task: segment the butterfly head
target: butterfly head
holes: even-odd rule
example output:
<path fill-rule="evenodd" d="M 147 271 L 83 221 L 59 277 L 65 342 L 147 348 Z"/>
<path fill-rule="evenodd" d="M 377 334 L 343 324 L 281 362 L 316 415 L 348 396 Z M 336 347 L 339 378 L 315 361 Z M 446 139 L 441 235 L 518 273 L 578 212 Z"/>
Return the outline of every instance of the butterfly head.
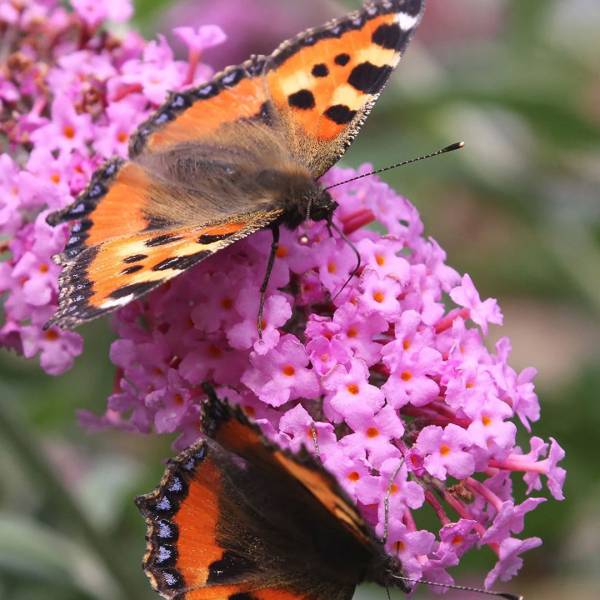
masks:
<path fill-rule="evenodd" d="M 257 181 L 274 200 L 277 206 L 283 209 L 282 221 L 289 229 L 294 229 L 307 219 L 318 220 L 328 219 L 337 206 L 330 195 L 311 175 L 308 171 L 301 168 L 289 168 L 285 169 L 265 169 L 258 174 Z"/>

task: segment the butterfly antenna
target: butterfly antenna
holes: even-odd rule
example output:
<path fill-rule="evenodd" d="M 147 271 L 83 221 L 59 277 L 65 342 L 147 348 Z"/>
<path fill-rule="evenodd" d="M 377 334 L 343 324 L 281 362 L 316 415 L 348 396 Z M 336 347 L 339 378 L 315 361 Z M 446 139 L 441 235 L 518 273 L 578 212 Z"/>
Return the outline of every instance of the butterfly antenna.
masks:
<path fill-rule="evenodd" d="M 398 466 L 391 476 L 386 493 L 384 500 L 384 531 L 383 542 L 384 546 L 387 542 L 389 533 L 389 520 L 390 498 L 392 493 L 395 480 L 399 473 L 404 463 L 404 459 L 403 457 Z"/>
<path fill-rule="evenodd" d="M 342 185 L 367 177 L 378 174 L 404 166 L 428 159 L 463 148 L 465 144 L 461 141 L 450 145 L 437 151 L 420 157 L 407 160 L 379 169 L 366 173 L 332 185 L 326 188 L 325 191 L 327 191 Z"/>
<path fill-rule="evenodd" d="M 506 600 L 524 600 L 524 596 L 505 592 L 500 592 L 482 589 L 473 587 L 456 585 L 418 579 L 414 579 L 392 573 L 390 577 L 412 583 L 418 583 L 450 589 L 459 591 L 463 591 L 483 594 L 500 598 L 504 598 Z"/>

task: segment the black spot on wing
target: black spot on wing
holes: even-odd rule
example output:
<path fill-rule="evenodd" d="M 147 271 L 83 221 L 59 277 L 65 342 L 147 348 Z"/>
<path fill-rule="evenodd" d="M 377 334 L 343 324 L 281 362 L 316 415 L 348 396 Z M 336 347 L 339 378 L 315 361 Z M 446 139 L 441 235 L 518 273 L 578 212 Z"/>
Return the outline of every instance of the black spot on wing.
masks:
<path fill-rule="evenodd" d="M 329 70 L 326 64 L 322 63 L 314 65 L 314 66 L 312 70 L 312 75 L 315 77 L 320 78 L 327 77 L 329 74 Z"/>
<path fill-rule="evenodd" d="M 121 271 L 121 274 L 126 275 L 130 275 L 140 271 L 144 269 L 145 268 L 141 265 L 133 265 Z"/>
<path fill-rule="evenodd" d="M 400 27 L 397 23 L 391 24 L 382 24 L 375 31 L 372 36 L 372 42 L 386 49 L 397 49 L 402 46 L 403 38 L 406 34 L 403 33 Z"/>
<path fill-rule="evenodd" d="M 144 243 L 148 247 L 153 247 L 165 245 L 184 239 L 180 236 L 172 234 L 164 234 L 148 240 Z"/>
<path fill-rule="evenodd" d="M 114 299 L 118 299 L 126 297 L 133 294 L 135 297 L 139 297 L 157 286 L 157 285 L 161 283 L 160 281 L 151 281 L 147 282 L 143 282 L 132 284 L 125 286 L 113 291 L 109 296 Z"/>
<path fill-rule="evenodd" d="M 210 564 L 207 584 L 217 584 L 237 579 L 249 572 L 256 570 L 256 566 L 253 562 L 230 551 L 225 551 L 221 559 Z"/>
<path fill-rule="evenodd" d="M 352 71 L 349 77 L 348 82 L 356 89 L 364 93 L 371 94 L 377 94 L 382 88 L 387 80 L 393 69 L 389 65 L 376 66 L 369 62 L 365 62 L 356 66 Z"/>
<path fill-rule="evenodd" d="M 348 106 L 339 104 L 330 107 L 325 111 L 324 115 L 337 124 L 344 125 L 350 123 L 357 113 L 356 111 L 350 109 Z"/>
<path fill-rule="evenodd" d="M 303 110 L 307 110 L 311 109 L 315 107 L 315 98 L 312 92 L 309 90 L 304 89 L 294 93 L 288 96 L 288 102 L 291 107 L 296 108 Z"/>
<path fill-rule="evenodd" d="M 350 60 L 350 55 L 346 53 L 341 53 L 336 56 L 334 60 L 335 63 L 340 66 L 344 66 L 347 65 Z"/>
<path fill-rule="evenodd" d="M 255 596 L 250 593 L 246 592 L 241 592 L 243 593 L 237 593 L 229 596 L 227 600 L 256 600 L 256 596 Z"/>
<path fill-rule="evenodd" d="M 168 258 L 157 264 L 153 267 L 153 271 L 159 271 L 175 269 L 176 270 L 186 270 L 204 258 L 211 255 L 212 251 L 202 251 L 197 253 L 189 255 Z"/>
<path fill-rule="evenodd" d="M 138 262 L 143 260 L 147 258 L 148 256 L 144 254 L 139 254 L 135 255 L 132 255 L 123 259 L 123 262 L 129 264 Z"/>

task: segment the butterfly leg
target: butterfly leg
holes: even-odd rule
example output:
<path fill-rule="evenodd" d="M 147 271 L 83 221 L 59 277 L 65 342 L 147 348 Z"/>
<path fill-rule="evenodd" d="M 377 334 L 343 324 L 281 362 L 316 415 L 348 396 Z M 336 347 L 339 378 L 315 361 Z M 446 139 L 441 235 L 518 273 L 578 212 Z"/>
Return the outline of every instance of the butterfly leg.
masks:
<path fill-rule="evenodd" d="M 272 243 L 266 271 L 260 290 L 259 308 L 257 318 L 257 327 L 259 339 L 262 339 L 263 321 L 263 314 L 267 288 L 273 268 L 276 255 L 279 245 L 279 225 L 274 223 L 271 227 L 272 235 Z"/>
<path fill-rule="evenodd" d="M 360 270 L 362 265 L 360 253 L 357 248 L 346 235 L 341 228 L 340 228 L 332 221 L 332 214 L 328 220 L 327 225 L 331 237 L 333 237 L 332 231 L 336 231 L 340 237 L 346 244 L 350 246 L 356 257 L 357 262 L 355 267 L 341 288 L 333 297 L 333 301 L 340 295 L 353 278 Z"/>

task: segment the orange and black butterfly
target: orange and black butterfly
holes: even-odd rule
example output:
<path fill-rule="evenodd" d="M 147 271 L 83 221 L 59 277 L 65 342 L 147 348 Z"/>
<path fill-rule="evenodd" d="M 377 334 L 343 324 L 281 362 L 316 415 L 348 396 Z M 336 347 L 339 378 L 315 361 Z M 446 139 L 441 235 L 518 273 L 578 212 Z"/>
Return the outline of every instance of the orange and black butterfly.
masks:
<path fill-rule="evenodd" d="M 306 219 L 330 219 L 336 204 L 317 180 L 338 160 L 353 141 L 406 47 L 422 15 L 424 0 L 383 0 L 366 4 L 363 9 L 286 41 L 271 56 L 254 56 L 242 65 L 228 68 L 211 81 L 187 92 L 174 93 L 137 131 L 130 141 L 129 160 L 113 159 L 96 172 L 86 190 L 65 210 L 52 214 L 47 221 L 52 224 L 74 221 L 66 247 L 59 260 L 64 267 L 60 279 L 59 308 L 50 323 L 69 329 L 130 302 L 220 250 L 258 230 L 272 226 L 274 240 L 269 266 L 275 257 L 279 224 L 294 228 Z"/>
<path fill-rule="evenodd" d="M 351 600 L 357 584 L 365 580 L 406 589 L 403 581 L 393 577 L 401 575 L 401 563 L 388 555 L 334 478 L 305 451 L 296 456 L 268 444 L 254 425 L 250 424 L 240 412 L 220 402 L 214 394 L 206 405 L 204 419 L 206 437 L 171 461 L 159 486 L 154 492 L 138 498 L 137 503 L 147 522 L 147 549 L 143 566 L 153 586 L 164 598 L 182 600 Z"/>
<path fill-rule="evenodd" d="M 366 580 L 409 592 L 399 560 L 390 556 L 332 475 L 304 449 L 295 455 L 270 444 L 239 410 L 220 401 L 212 389 L 205 385 L 208 398 L 203 407 L 203 438 L 170 462 L 160 483 L 153 492 L 137 498 L 136 502 L 147 523 L 147 548 L 143 565 L 154 589 L 169 600 L 351 600 L 357 585 Z M 514 594 L 428 582 L 423 582 L 467 592 L 478 592 L 510 600 L 524 600 Z"/>

